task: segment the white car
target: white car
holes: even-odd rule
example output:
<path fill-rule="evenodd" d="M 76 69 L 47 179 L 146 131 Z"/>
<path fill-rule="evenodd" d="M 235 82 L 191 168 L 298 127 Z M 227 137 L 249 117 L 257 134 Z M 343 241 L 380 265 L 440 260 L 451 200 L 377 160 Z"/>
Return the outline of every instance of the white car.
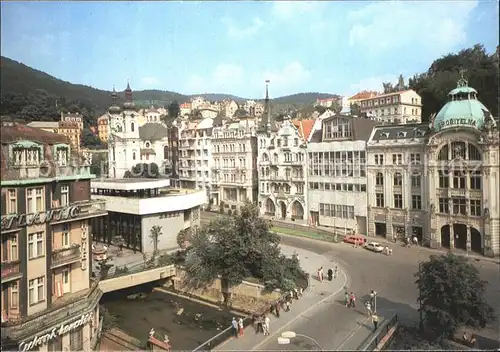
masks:
<path fill-rule="evenodd" d="M 378 243 L 374 242 L 370 242 L 366 244 L 365 248 L 371 251 L 376 252 L 378 253 L 383 251 L 384 249 L 385 248 Z"/>

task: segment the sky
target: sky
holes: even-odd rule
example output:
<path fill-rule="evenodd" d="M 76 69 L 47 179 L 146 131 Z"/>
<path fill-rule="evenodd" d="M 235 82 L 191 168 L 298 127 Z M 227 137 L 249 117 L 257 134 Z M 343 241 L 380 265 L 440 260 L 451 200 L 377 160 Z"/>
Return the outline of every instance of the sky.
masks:
<path fill-rule="evenodd" d="M 152 89 L 168 90 L 186 94 L 209 93 L 225 93 L 247 98 L 262 98 L 265 90 L 265 80 L 270 80 L 270 95 L 275 97 L 302 92 L 321 92 L 348 95 L 364 89 L 382 90 L 381 82 L 396 81 L 400 73 L 406 78 L 427 70 L 432 61 L 446 54 L 481 43 L 492 53 L 499 42 L 499 6 L 497 0 L 478 0 L 448 1 L 420 0 L 416 1 L 382 1 L 266 2 L 262 1 L 114 2 L 1 2 L 1 54 L 64 80 L 107 90 L 124 90 L 129 79 L 133 90 Z"/>

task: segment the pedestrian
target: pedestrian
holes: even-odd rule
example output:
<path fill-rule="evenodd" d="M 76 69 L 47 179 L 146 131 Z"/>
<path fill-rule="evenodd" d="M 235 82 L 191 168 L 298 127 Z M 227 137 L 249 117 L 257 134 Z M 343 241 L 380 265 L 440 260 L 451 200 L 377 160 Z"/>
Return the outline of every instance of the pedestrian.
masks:
<path fill-rule="evenodd" d="M 389 249 L 389 255 L 392 256 L 393 252 L 393 251 L 390 247 Z"/>
<path fill-rule="evenodd" d="M 244 332 L 244 326 L 243 319 L 240 317 L 238 321 L 239 332 L 239 336 L 243 336 Z"/>
<path fill-rule="evenodd" d="M 233 317 L 232 320 L 232 325 L 233 335 L 236 337 L 238 337 L 238 332 L 239 328 L 237 320 Z"/>
<path fill-rule="evenodd" d="M 377 315 L 378 314 L 373 314 L 372 316 L 372 320 L 374 327 L 374 331 L 376 331 L 378 327 L 378 323 L 379 319 Z"/>
<path fill-rule="evenodd" d="M 299 296 L 302 296 L 303 294 L 303 288 L 301 287 L 299 287 Z"/>
<path fill-rule="evenodd" d="M 335 280 L 338 276 L 338 267 L 336 264 L 334 272 L 334 278 Z"/>
<path fill-rule="evenodd" d="M 257 319 L 257 333 L 264 332 L 263 323 L 263 321 L 262 316 L 258 316 Z"/>
<path fill-rule="evenodd" d="M 285 305 L 285 311 L 288 312 L 290 311 L 290 301 L 288 300 L 286 300 Z"/>
<path fill-rule="evenodd" d="M 332 281 L 333 275 L 333 270 L 330 268 L 327 273 L 328 279 L 330 281 Z"/>
<path fill-rule="evenodd" d="M 349 295 L 348 292 L 345 292 L 345 306 L 348 307 L 349 307 L 350 303 Z"/>
<path fill-rule="evenodd" d="M 324 281 L 323 280 L 323 267 L 319 267 L 321 268 L 318 271 L 318 277 L 320 282 Z"/>
<path fill-rule="evenodd" d="M 298 292 L 297 288 L 294 288 L 293 291 L 293 295 L 296 300 L 300 299 L 299 298 Z"/>
<path fill-rule="evenodd" d="M 365 305 L 368 312 L 368 317 L 372 316 L 373 314 L 372 307 L 369 301 L 367 301 Z"/>
<path fill-rule="evenodd" d="M 370 302 L 372 306 L 375 306 L 375 298 L 377 294 L 377 292 L 372 289 L 370 293 Z"/>
<path fill-rule="evenodd" d="M 264 319 L 264 334 L 266 335 L 270 335 L 270 318 L 266 315 Z"/>
<path fill-rule="evenodd" d="M 350 297 L 350 301 L 349 306 L 353 308 L 355 308 L 355 304 L 356 298 L 353 292 L 351 292 L 349 299 Z"/>
<path fill-rule="evenodd" d="M 280 316 L 280 305 L 278 301 L 275 305 L 275 313 L 277 318 L 281 317 Z"/>

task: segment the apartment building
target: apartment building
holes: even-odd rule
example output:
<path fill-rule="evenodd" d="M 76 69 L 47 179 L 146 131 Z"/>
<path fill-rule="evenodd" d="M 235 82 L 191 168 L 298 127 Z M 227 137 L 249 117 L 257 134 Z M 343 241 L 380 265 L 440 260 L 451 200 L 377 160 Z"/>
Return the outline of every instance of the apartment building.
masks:
<path fill-rule="evenodd" d="M 456 89 L 449 92 L 449 101 L 431 120 L 430 124 L 379 126 L 374 129 L 367 144 L 368 173 L 367 177 L 368 195 L 368 235 L 390 238 L 400 236 L 417 236 L 422 243 L 433 248 L 456 248 L 480 253 L 487 256 L 500 255 L 500 228 L 499 223 L 500 197 L 499 186 L 500 182 L 498 118 L 494 119 L 486 108 L 478 99 L 478 92 L 467 85 L 466 79 L 461 78 Z"/>
<path fill-rule="evenodd" d="M 83 130 L 84 126 L 83 116 L 79 113 L 78 112 L 74 113 L 65 113 L 61 112 L 61 122 L 74 123 L 77 125 L 80 130 Z"/>
<path fill-rule="evenodd" d="M 256 162 L 257 158 L 257 140 L 255 132 L 257 126 L 254 119 L 241 119 L 240 121 L 228 122 L 222 125 L 214 128 L 212 143 L 213 171 L 212 204 L 230 210 L 238 209 L 247 201 L 256 203 L 258 199 L 258 186 Z"/>
<path fill-rule="evenodd" d="M 83 158 L 76 153 L 67 137 L 12 122 L 3 122 L 1 130 L 1 268 L 2 350 L 37 350 L 44 351 L 81 350 L 92 350 L 97 344 L 100 334 L 99 300 L 102 294 L 96 281 L 91 278 L 91 235 L 90 219 L 107 215 L 104 202 L 90 200 L 90 157 Z"/>
<path fill-rule="evenodd" d="M 105 143 L 108 143 L 109 136 L 110 132 L 109 125 L 109 118 L 108 114 L 107 114 L 100 116 L 97 120 L 97 128 L 98 136 L 101 141 Z"/>
<path fill-rule="evenodd" d="M 178 138 L 179 162 L 178 166 L 180 186 L 183 188 L 196 188 L 206 190 L 208 203 L 212 203 L 212 176 L 213 162 L 212 151 L 213 149 L 211 144 L 214 124 L 218 119 L 207 118 L 195 121 L 178 120 Z"/>
<path fill-rule="evenodd" d="M 308 158 L 307 178 L 308 184 L 308 206 L 311 223 L 315 225 L 327 226 L 346 233 L 354 229 L 358 233 L 367 234 L 367 191 L 366 168 L 366 142 L 370 136 L 372 129 L 376 124 L 375 122 L 364 118 L 340 115 L 335 115 L 321 120 L 321 129 L 315 129 L 307 146 Z"/>
<path fill-rule="evenodd" d="M 421 97 L 413 90 L 406 90 L 402 91 L 378 95 L 368 98 L 359 100 L 359 104 L 361 109 L 361 113 L 365 114 L 369 117 L 381 122 L 396 124 L 419 123 L 421 122 L 422 105 Z"/>
<path fill-rule="evenodd" d="M 78 151 L 80 150 L 80 142 L 81 138 L 82 128 L 80 128 L 80 122 L 74 121 L 64 119 L 64 120 L 58 122 L 46 121 L 34 121 L 27 124 L 28 127 L 36 128 L 48 132 L 57 133 L 67 137 L 72 145 L 73 150 Z M 63 119 L 63 116 L 60 117 Z"/>
<path fill-rule="evenodd" d="M 360 101 L 372 98 L 378 95 L 378 92 L 374 91 L 368 91 L 364 90 L 364 91 L 359 92 L 352 96 L 348 98 L 349 105 L 350 104 L 358 104 L 361 102 Z"/>

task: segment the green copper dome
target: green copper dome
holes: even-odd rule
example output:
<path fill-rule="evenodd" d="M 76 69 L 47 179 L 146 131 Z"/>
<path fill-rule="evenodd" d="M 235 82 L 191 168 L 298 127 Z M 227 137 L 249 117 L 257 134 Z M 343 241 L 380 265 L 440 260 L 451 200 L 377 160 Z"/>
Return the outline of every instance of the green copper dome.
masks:
<path fill-rule="evenodd" d="M 433 128 L 436 131 L 440 131 L 449 128 L 455 128 L 466 127 L 479 129 L 483 127 L 485 120 L 485 114 L 488 110 L 477 98 L 477 92 L 474 88 L 468 87 L 466 80 L 462 77 L 458 82 L 457 88 L 453 89 L 448 95 L 450 100 L 444 105 L 434 119 Z"/>

